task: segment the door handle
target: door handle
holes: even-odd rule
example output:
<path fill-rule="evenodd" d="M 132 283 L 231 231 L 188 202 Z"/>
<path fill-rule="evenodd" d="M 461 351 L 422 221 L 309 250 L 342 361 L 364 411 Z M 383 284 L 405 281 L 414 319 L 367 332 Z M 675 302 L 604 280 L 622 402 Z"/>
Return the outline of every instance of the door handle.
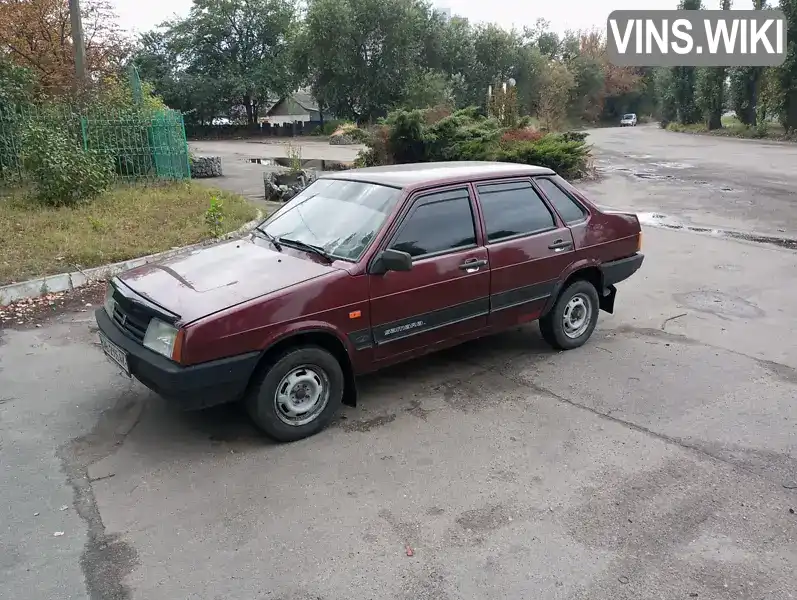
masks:
<path fill-rule="evenodd" d="M 478 271 L 482 267 L 487 265 L 489 261 L 482 259 L 469 259 L 461 264 L 458 269 L 471 273 Z"/>
<path fill-rule="evenodd" d="M 557 252 L 561 251 L 567 248 L 572 247 L 573 243 L 566 240 L 559 239 L 554 242 L 548 246 L 548 248 Z"/>

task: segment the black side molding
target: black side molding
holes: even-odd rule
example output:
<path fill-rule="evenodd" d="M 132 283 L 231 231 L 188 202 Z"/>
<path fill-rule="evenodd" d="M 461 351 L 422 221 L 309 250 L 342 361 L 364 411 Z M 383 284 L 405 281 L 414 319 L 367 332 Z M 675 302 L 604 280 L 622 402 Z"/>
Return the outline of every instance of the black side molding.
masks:
<path fill-rule="evenodd" d="M 601 265 L 601 269 L 603 276 L 603 285 L 607 288 L 631 277 L 641 266 L 644 260 L 644 255 L 641 253 L 637 253 L 632 256 L 622 259 L 608 262 Z"/>

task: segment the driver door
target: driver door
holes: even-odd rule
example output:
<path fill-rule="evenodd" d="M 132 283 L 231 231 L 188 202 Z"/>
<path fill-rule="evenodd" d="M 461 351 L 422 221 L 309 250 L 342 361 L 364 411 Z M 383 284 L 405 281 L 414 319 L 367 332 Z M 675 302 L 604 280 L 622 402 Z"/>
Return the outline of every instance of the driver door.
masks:
<path fill-rule="evenodd" d="M 480 228 L 476 227 L 476 211 L 469 185 L 419 193 L 413 198 L 397 229 L 384 247 L 407 252 L 413 257 L 412 270 L 369 275 L 372 332 L 375 343 L 374 356 L 376 362 L 408 358 L 412 355 L 426 353 L 457 338 L 486 327 L 489 310 L 490 276 L 487 251 L 481 243 Z"/>

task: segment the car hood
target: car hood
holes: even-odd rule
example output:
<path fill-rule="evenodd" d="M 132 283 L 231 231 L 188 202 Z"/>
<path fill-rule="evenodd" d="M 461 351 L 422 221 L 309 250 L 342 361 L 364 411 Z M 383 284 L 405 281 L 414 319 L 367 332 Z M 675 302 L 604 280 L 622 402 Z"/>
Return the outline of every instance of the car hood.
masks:
<path fill-rule="evenodd" d="M 247 301 L 335 271 L 335 267 L 278 252 L 257 242 L 251 237 L 182 253 L 170 258 L 127 271 L 118 277 L 125 285 L 148 300 L 179 316 L 181 321 L 189 322 Z"/>

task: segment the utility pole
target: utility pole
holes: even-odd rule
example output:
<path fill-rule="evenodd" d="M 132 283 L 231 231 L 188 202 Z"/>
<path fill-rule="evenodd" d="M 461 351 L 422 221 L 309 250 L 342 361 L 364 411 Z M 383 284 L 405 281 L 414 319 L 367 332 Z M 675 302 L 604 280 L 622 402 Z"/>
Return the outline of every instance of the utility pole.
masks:
<path fill-rule="evenodd" d="M 85 50 L 79 0 L 69 0 L 69 6 L 71 26 L 71 35 L 73 43 L 77 83 L 79 89 L 81 90 L 86 80 L 86 71 Z"/>

